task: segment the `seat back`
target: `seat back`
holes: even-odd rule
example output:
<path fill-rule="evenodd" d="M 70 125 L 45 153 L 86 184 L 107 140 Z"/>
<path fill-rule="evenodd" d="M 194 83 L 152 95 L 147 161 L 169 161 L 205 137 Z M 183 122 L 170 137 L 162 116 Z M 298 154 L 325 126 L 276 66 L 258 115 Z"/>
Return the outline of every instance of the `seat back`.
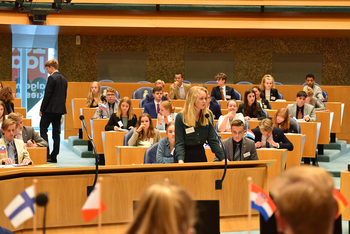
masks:
<path fill-rule="evenodd" d="M 325 103 L 321 100 L 318 98 L 317 99 L 325 108 Z"/>
<path fill-rule="evenodd" d="M 236 100 L 242 100 L 242 94 L 235 89 L 234 88 L 235 97 L 236 95 Z"/>
<path fill-rule="evenodd" d="M 275 85 L 285 85 L 283 83 L 275 81 Z"/>
<path fill-rule="evenodd" d="M 115 81 L 108 79 L 103 79 L 98 81 L 100 83 L 115 83 Z"/>
<path fill-rule="evenodd" d="M 304 86 L 307 85 L 305 81 L 304 83 L 300 84 Z M 320 86 L 320 83 L 319 85 L 316 81 L 314 84 L 317 84 L 315 85 Z"/>
<path fill-rule="evenodd" d="M 157 163 L 157 159 L 156 158 L 158 146 L 159 142 L 157 142 L 147 149 L 146 150 L 144 156 L 144 164 L 150 164 Z"/>
<path fill-rule="evenodd" d="M 268 117 L 269 119 L 269 115 L 268 112 L 264 109 L 261 110 L 265 113 L 267 119 Z"/>
<path fill-rule="evenodd" d="M 296 128 L 299 134 L 300 132 L 301 134 L 301 127 L 299 122 L 294 118 L 290 118 L 290 119 L 292 123 Z"/>
<path fill-rule="evenodd" d="M 246 130 L 250 129 L 250 125 L 248 121 L 246 120 L 244 120 L 245 127 L 245 131 Z"/>
<path fill-rule="evenodd" d="M 283 95 L 278 91 L 278 98 L 276 99 L 283 99 Z"/>
<path fill-rule="evenodd" d="M 153 82 L 147 81 L 138 81 L 135 83 L 151 83 Z"/>
<path fill-rule="evenodd" d="M 140 100 L 139 104 L 139 108 L 144 108 L 144 104 L 146 103 L 144 103 L 146 99 L 146 97 L 144 97 L 144 98 Z"/>
<path fill-rule="evenodd" d="M 237 85 L 253 85 L 253 83 L 248 81 L 240 81 L 235 84 Z"/>
<path fill-rule="evenodd" d="M 193 83 L 187 80 L 183 80 L 182 82 L 187 84 L 191 84 Z"/>
<path fill-rule="evenodd" d="M 153 93 L 153 88 L 151 87 L 141 87 L 139 88 L 133 92 L 132 97 L 132 99 L 142 99 L 148 95 L 149 93 Z"/>
<path fill-rule="evenodd" d="M 131 137 L 133 134 L 133 129 L 131 129 L 124 135 L 123 142 L 123 146 L 128 146 L 128 142 Z"/>
<path fill-rule="evenodd" d="M 205 84 L 217 84 L 216 81 L 207 81 L 205 82 L 203 83 Z"/>
<path fill-rule="evenodd" d="M 218 124 L 218 123 L 217 121 L 214 127 L 215 131 L 219 133 Z"/>
<path fill-rule="evenodd" d="M 328 93 L 326 91 L 322 90 L 323 97 L 325 98 L 325 102 L 329 101 L 328 100 Z"/>

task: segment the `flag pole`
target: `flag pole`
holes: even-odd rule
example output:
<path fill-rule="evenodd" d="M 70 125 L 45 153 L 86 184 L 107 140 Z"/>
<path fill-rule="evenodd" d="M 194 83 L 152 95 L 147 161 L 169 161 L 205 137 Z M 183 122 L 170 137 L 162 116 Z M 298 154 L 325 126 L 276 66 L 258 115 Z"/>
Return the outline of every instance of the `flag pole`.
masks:
<path fill-rule="evenodd" d="M 98 234 L 101 234 L 102 224 L 102 209 L 101 205 L 102 195 L 101 197 L 102 193 L 102 184 L 103 178 L 101 177 L 99 177 L 99 183 L 100 181 L 99 186 L 100 186 L 99 191 L 100 195 L 99 193 L 100 200 L 97 202 L 99 202 L 98 217 Z"/>
<path fill-rule="evenodd" d="M 252 177 L 248 177 L 247 179 L 248 183 L 248 234 L 252 233 L 251 232 L 251 212 L 252 214 L 251 207 L 251 203 L 250 199 L 251 200 L 250 198 L 251 194 L 250 196 L 251 191 Z"/>
<path fill-rule="evenodd" d="M 37 214 L 37 209 L 35 200 L 34 200 L 34 204 L 33 203 L 34 209 L 33 224 L 33 234 L 36 234 L 37 225 L 37 221 L 36 216 L 37 218 L 36 212 Z M 36 199 L 36 194 L 37 192 L 36 185 L 38 181 L 37 179 L 33 179 L 34 192 L 34 199 L 35 199 Z"/>

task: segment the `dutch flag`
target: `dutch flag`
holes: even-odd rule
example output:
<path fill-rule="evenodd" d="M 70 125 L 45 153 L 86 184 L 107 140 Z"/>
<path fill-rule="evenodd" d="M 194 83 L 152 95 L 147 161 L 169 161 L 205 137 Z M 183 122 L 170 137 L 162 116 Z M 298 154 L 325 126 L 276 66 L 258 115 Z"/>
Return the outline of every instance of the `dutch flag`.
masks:
<path fill-rule="evenodd" d="M 262 188 L 257 185 L 252 183 L 251 185 L 250 198 L 252 209 L 258 210 L 265 220 L 266 221 L 272 216 L 276 209 L 276 207 L 273 201 L 272 200 Z"/>

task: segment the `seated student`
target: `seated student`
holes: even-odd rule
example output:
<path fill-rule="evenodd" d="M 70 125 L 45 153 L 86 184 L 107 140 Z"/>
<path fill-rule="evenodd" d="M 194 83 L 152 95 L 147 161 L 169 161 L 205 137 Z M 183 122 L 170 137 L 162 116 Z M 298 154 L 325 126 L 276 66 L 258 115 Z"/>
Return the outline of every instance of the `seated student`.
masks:
<path fill-rule="evenodd" d="M 242 113 L 236 113 L 238 108 L 238 106 L 236 100 L 233 99 L 227 102 L 227 106 L 228 114 L 224 116 L 223 115 L 221 116 L 220 117 L 218 121 L 218 128 L 219 132 L 231 132 L 231 122 L 237 119 L 241 120 L 243 122 L 245 121 Z"/>
<path fill-rule="evenodd" d="M 274 114 L 273 121 L 273 126 L 277 128 L 281 128 L 284 132 L 285 133 L 299 133 L 295 125 L 291 122 L 288 110 L 285 108 L 281 108 Z"/>
<path fill-rule="evenodd" d="M 103 96 L 101 93 L 101 85 L 96 81 L 95 81 L 91 83 L 89 92 L 87 98 L 86 107 L 92 107 L 90 108 L 97 107 L 99 103 L 105 101 Z"/>
<path fill-rule="evenodd" d="M 305 102 L 307 95 L 304 91 L 299 91 L 297 94 L 297 96 L 296 103 L 287 105 L 287 108 L 290 114 L 290 117 L 294 117 L 298 119 L 302 119 L 306 121 L 307 122 L 311 121 L 315 122 L 317 121 L 317 117 L 315 112 L 315 108 L 311 105 L 310 104 L 306 104 Z"/>
<path fill-rule="evenodd" d="M 262 93 L 265 99 L 266 99 L 269 101 L 276 101 L 278 98 L 278 91 L 275 87 L 275 83 L 274 79 L 271 75 L 267 74 L 262 79 L 262 81 L 260 87 Z"/>
<path fill-rule="evenodd" d="M 6 116 L 7 116 L 7 112 L 4 102 L 0 101 L 0 129 L 3 122 L 4 121 Z"/>
<path fill-rule="evenodd" d="M 26 147 L 48 147 L 48 142 L 47 142 L 40 136 L 36 133 L 33 127 L 27 126 L 23 126 L 23 115 L 19 113 L 15 112 L 8 115 L 8 119 L 11 119 L 15 121 L 17 125 L 17 127 L 16 131 L 15 138 L 23 141 L 26 145 Z"/>
<path fill-rule="evenodd" d="M 261 106 L 256 102 L 255 93 L 252 89 L 247 89 L 249 90 L 246 90 L 244 98 L 244 103 L 241 103 L 239 106 L 237 113 L 241 113 L 244 115 L 244 119 L 249 120 L 261 120 L 266 118 L 266 116 L 264 112 L 262 110 Z"/>
<path fill-rule="evenodd" d="M 305 103 L 309 104 L 315 107 L 315 111 L 326 110 L 326 108 L 316 97 L 315 99 L 312 89 L 313 88 L 307 87 L 305 91 L 307 95 L 307 98 L 305 99 Z"/>
<path fill-rule="evenodd" d="M 175 83 L 170 86 L 170 91 L 169 96 L 171 100 L 176 99 L 185 100 L 188 92 L 192 86 L 189 84 L 183 83 L 183 77 L 181 73 L 176 73 L 175 75 L 174 82 Z"/>
<path fill-rule="evenodd" d="M 7 113 L 9 114 L 13 112 L 14 112 L 14 105 L 12 101 L 16 99 L 15 98 L 16 93 L 14 92 L 13 91 L 12 87 L 8 86 L 10 87 L 4 87 L 0 92 L 0 99 L 5 105 Z"/>
<path fill-rule="evenodd" d="M 102 119 L 110 118 L 112 114 L 118 110 L 118 103 L 115 102 L 116 98 L 116 91 L 114 88 L 110 87 L 109 86 L 106 90 L 106 97 L 107 101 L 105 104 L 99 103 L 103 105 L 104 105 L 105 108 L 101 108 L 99 107 L 95 112 L 93 118 L 97 118 Z"/>
<path fill-rule="evenodd" d="M 161 100 L 164 101 L 170 101 L 170 98 L 168 93 L 166 92 L 164 92 L 164 88 L 165 84 L 163 80 L 157 80 L 155 83 L 155 87 L 159 86 L 162 87 L 163 91 L 163 95 Z M 154 101 L 154 98 L 153 93 L 149 93 L 148 95 L 147 93 L 145 100 L 144 99 L 144 104 L 146 104 Z"/>
<path fill-rule="evenodd" d="M 235 92 L 234 94 L 234 89 L 225 85 L 226 83 L 226 74 L 222 73 L 218 73 L 215 77 L 216 81 L 218 86 L 213 88 L 211 94 L 211 96 L 215 98 L 217 100 L 221 100 L 225 101 L 227 100 L 236 99 Z"/>
<path fill-rule="evenodd" d="M 220 107 L 220 106 L 215 99 L 215 98 L 210 96 L 209 92 L 208 91 L 207 107 L 210 111 L 211 110 L 214 116 L 214 119 L 218 119 L 221 115 L 222 117 L 222 113 Z"/>
<path fill-rule="evenodd" d="M 160 104 L 162 101 L 163 91 L 162 87 L 161 87 L 158 86 L 153 89 L 153 93 L 154 101 L 150 103 L 148 103 L 144 105 L 144 109 L 143 113 L 148 113 L 151 117 L 153 119 L 157 119 L 158 114 L 160 109 Z"/>
<path fill-rule="evenodd" d="M 147 188 L 137 205 L 133 221 L 125 233 L 126 234 L 183 234 L 190 234 L 194 233 L 194 228 L 193 228 L 195 220 L 194 215 L 194 209 L 195 207 L 190 195 L 182 188 L 174 183 L 170 182 L 167 179 L 164 181 L 156 183 Z"/>
<path fill-rule="evenodd" d="M 266 109 L 271 109 L 271 106 L 268 100 L 264 98 L 263 94 L 261 93 L 261 89 L 257 86 L 255 86 L 252 88 L 256 95 L 256 99 L 257 103 L 259 103 L 261 107 L 261 108 Z"/>
<path fill-rule="evenodd" d="M 117 131 L 121 129 L 131 129 L 136 126 L 137 122 L 137 118 L 135 114 L 133 113 L 133 109 L 131 101 L 128 97 L 125 97 L 121 99 L 117 112 L 114 112 L 110 118 L 106 126 L 105 127 L 105 131 L 113 131 L 111 130 Z"/>
<path fill-rule="evenodd" d="M 272 182 L 270 188 L 270 193 L 275 203 L 277 209 L 275 213 L 276 223 L 278 233 L 293 234 L 307 233 L 308 234 L 332 234 L 334 229 L 334 222 L 337 211 L 337 203 L 333 195 L 333 183 L 332 176 L 322 168 L 318 167 L 302 165 L 289 168 L 278 175 Z"/>
<path fill-rule="evenodd" d="M 33 163 L 30 157 L 26 147 L 23 141 L 14 138 L 16 130 L 16 123 L 14 120 L 10 119 L 5 119 L 2 125 L 2 133 L 3 137 L 0 140 L 0 164 L 21 164 L 26 165 L 31 164 Z"/>
<path fill-rule="evenodd" d="M 304 85 L 303 91 L 306 91 L 307 87 L 313 88 L 312 89 L 314 96 L 322 101 L 325 101 L 325 98 L 323 97 L 322 90 L 318 85 L 315 85 L 315 78 L 313 74 L 307 74 L 306 77 L 305 81 L 307 85 L 305 87 Z"/>
<path fill-rule="evenodd" d="M 155 129 L 152 122 L 150 115 L 146 113 L 142 113 L 139 118 L 137 123 L 136 128 L 133 129 L 133 134 L 129 140 L 128 143 L 129 146 L 148 146 L 148 147 L 155 143 L 160 141 L 161 137 L 159 130 Z"/>
<path fill-rule="evenodd" d="M 266 118 L 260 122 L 258 127 L 253 129 L 252 130 L 252 131 L 255 135 L 255 144 L 256 148 L 272 148 L 283 149 L 287 149 L 290 151 L 294 150 L 293 149 L 293 145 L 289 140 L 284 134 L 283 130 L 279 128 L 273 127 L 273 123 L 270 119 Z"/>
<path fill-rule="evenodd" d="M 257 154 L 255 145 L 254 141 L 246 137 L 243 137 L 245 133 L 245 128 L 244 123 L 241 119 L 236 119 L 232 121 L 231 125 L 231 129 L 232 137 L 229 138 L 224 140 L 223 143 L 225 145 L 227 156 L 229 161 L 236 161 L 255 160 L 259 160 Z M 219 161 L 219 159 L 215 157 L 213 161 Z"/>
<path fill-rule="evenodd" d="M 159 143 L 157 151 L 157 163 L 173 163 L 177 162 L 175 159 L 175 126 L 174 122 L 172 122 L 167 125 L 166 129 L 166 133 L 167 137 L 160 140 Z"/>
<path fill-rule="evenodd" d="M 171 102 L 167 101 L 165 101 L 160 104 L 160 109 L 157 120 L 157 124 L 156 128 L 161 131 L 166 129 L 166 124 L 171 123 L 169 122 L 174 122 L 176 117 L 177 113 L 175 113 L 175 107 L 172 106 Z"/>

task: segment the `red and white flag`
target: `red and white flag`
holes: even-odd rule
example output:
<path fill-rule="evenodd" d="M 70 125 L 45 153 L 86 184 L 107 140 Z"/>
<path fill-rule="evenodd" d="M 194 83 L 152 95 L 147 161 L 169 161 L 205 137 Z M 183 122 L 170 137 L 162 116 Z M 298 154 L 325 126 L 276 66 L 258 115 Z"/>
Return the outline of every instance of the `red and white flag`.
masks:
<path fill-rule="evenodd" d="M 104 203 L 101 198 L 100 183 L 99 181 L 98 184 L 97 182 L 93 191 L 92 191 L 84 204 L 82 208 L 81 213 L 83 217 L 86 222 L 90 222 L 91 220 L 99 215 L 99 209 L 101 213 L 105 211 L 106 209 L 106 207 Z"/>

